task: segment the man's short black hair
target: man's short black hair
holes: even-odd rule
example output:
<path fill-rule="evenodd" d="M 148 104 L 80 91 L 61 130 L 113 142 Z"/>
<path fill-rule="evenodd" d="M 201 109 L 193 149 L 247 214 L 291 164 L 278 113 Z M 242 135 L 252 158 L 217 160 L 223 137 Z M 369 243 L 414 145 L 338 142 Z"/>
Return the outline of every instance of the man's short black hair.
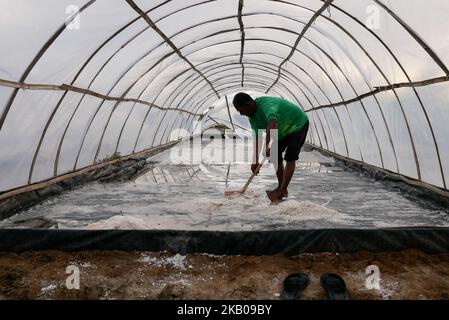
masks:
<path fill-rule="evenodd" d="M 249 102 L 253 101 L 252 97 L 249 95 L 243 92 L 240 92 L 235 95 L 233 99 L 233 105 L 239 107 L 237 106 L 242 106 Z"/>

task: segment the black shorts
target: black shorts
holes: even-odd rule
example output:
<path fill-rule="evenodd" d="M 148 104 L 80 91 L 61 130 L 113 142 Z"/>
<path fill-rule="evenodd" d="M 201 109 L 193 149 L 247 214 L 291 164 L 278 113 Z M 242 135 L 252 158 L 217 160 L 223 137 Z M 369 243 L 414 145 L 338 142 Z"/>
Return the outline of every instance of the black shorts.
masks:
<path fill-rule="evenodd" d="M 298 131 L 288 135 L 284 138 L 278 141 L 278 163 L 281 163 L 283 160 L 282 154 L 285 150 L 285 155 L 284 157 L 285 161 L 290 162 L 298 160 L 301 149 L 305 142 L 309 127 L 309 122 L 306 122 L 302 128 Z"/>

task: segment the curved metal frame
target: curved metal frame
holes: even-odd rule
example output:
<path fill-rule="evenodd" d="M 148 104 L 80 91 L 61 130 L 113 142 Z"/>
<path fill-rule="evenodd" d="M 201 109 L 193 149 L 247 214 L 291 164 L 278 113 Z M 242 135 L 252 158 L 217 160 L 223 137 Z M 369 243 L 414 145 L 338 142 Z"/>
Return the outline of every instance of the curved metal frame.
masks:
<path fill-rule="evenodd" d="M 55 160 L 55 167 L 54 165 L 55 176 L 57 173 L 57 165 L 60 151 L 62 144 L 62 142 L 61 141 L 58 148 L 57 157 Z M 112 58 L 120 49 L 122 49 L 123 48 L 119 48 L 119 50 L 118 50 L 110 57 L 99 71 L 96 76 L 99 74 L 104 67 Z M 139 35 L 147 29 L 145 29 L 137 34 L 137 35 L 132 37 L 132 40 L 127 41 L 126 44 L 128 44 L 133 40 Z M 193 27 L 189 27 L 184 30 L 183 30 L 176 34 L 178 34 L 186 30 L 189 30 L 195 27 L 194 25 Z M 229 17 L 227 18 L 217 19 L 211 20 L 212 22 L 226 19 L 229 19 Z M 200 25 L 211 22 L 209 20 L 208 22 L 204 22 L 196 25 L 196 26 Z M 247 14 L 250 15 L 254 15 L 259 13 L 250 13 L 252 14 Z M 211 2 L 209 1 L 205 1 L 200 4 L 204 3 Z M 76 112 L 79 106 L 75 109 L 74 113 L 75 112 Z M 184 9 L 179 9 L 181 10 L 174 11 L 177 12 L 182 10 Z M 284 18 L 292 19 L 291 18 L 285 17 L 284 15 Z M 164 43 L 161 43 L 160 45 L 155 48 L 155 49 L 161 45 Z M 165 58 L 170 55 L 166 55 L 168 56 L 164 56 L 164 58 Z M 62 141 L 64 137 L 64 134 L 61 140 Z M 127 24 L 128 27 L 131 24 Z M 87 134 L 87 131 L 85 131 L 85 134 Z M 192 7 L 193 6 L 189 6 L 188 8 Z M 165 17 L 172 15 L 170 14 Z M 112 37 L 107 40 L 109 41 Z M 90 59 L 93 57 L 91 56 L 89 59 Z M 159 62 L 163 60 L 162 58 Z M 70 119 L 71 119 L 74 117 L 72 116 Z M 125 93 L 123 96 L 126 94 L 126 90 Z M 302 22 L 298 21 L 296 22 L 300 22 L 300 23 Z M 96 54 L 97 50 L 96 52 L 93 54 Z M 141 77 L 139 79 L 143 77 L 141 75 Z M 92 81 L 93 82 L 95 79 L 92 80 Z M 102 47 L 104 44 L 103 42 Z M 123 29 L 122 27 L 121 31 Z M 136 64 L 138 62 L 137 60 Z"/>
<path fill-rule="evenodd" d="M 371 33 L 388 51 L 404 73 L 408 80 L 412 89 L 415 94 L 423 112 L 433 138 L 435 150 L 439 164 L 440 171 L 444 187 L 446 189 L 446 185 L 444 171 L 441 160 L 438 143 L 437 143 L 433 128 L 426 110 L 423 104 L 422 100 L 417 91 L 413 86 L 410 78 L 403 67 L 385 43 L 371 30 L 362 24 L 362 22 L 336 6 L 331 4 L 332 0 L 322 1 L 326 3 L 322 8 L 330 5 L 351 18 Z M 386 6 L 377 0 L 373 0 L 379 5 L 401 25 L 429 55 L 448 77 L 449 71 L 445 65 L 426 43 L 419 37 L 419 35 Z M 352 35 L 348 34 L 352 40 L 356 42 L 359 46 L 376 66 L 389 85 L 397 100 L 404 118 L 413 152 L 418 176 L 418 180 L 421 180 L 421 176 L 418 158 L 413 138 L 404 108 L 394 88 L 394 84 L 390 83 L 382 71 L 369 56 L 368 52 L 364 49 Z M 44 55 L 46 51 L 65 29 L 66 25 L 65 24 L 59 28 L 41 49 L 27 68 L 21 78 L 20 82 L 24 82 L 29 74 L 40 59 Z M 242 36 L 240 40 L 242 44 L 240 58 L 240 62 L 242 69 L 241 85 L 243 86 L 244 76 L 245 76 L 243 59 L 244 49 L 244 42 L 248 40 L 245 37 L 242 16 L 243 0 L 239 0 L 238 5 L 239 3 L 237 16 Z M 54 116 L 65 97 L 68 91 L 66 91 L 52 113 L 49 120 L 46 125 L 37 149 L 34 155 L 29 177 L 29 184 L 31 181 L 33 168 L 39 152 L 40 147 L 49 126 Z M 0 119 L 0 131 L 3 126 L 7 116 L 18 92 L 18 89 L 15 89 L 7 103 Z M 326 19 L 335 24 L 342 30 L 341 26 L 333 20 L 320 14 L 323 10 L 319 13 L 315 11 L 300 5 L 289 3 L 286 1 L 277 1 L 273 0 L 273 2 L 278 2 L 293 5 L 315 13 L 308 25 L 310 26 L 316 18 L 321 17 Z M 147 15 L 148 12 L 155 9 L 156 7 L 146 12 L 141 11 L 132 0 L 127 0 L 127 1 L 153 29 L 157 31 L 158 29 L 154 22 L 151 21 Z M 399 172 L 396 153 L 388 125 L 386 121 L 379 102 L 374 93 L 373 96 L 381 112 L 388 134 Z M 72 83 L 75 82 L 78 77 L 91 60 L 101 49 L 106 43 L 122 31 L 118 31 L 99 47 L 94 53 L 86 62 L 76 75 Z M 360 99 L 360 103 L 372 128 L 376 140 L 378 144 L 381 160 L 382 158 L 381 151 L 376 133 L 370 118 L 363 104 L 362 99 Z M 189 63 L 186 59 L 174 45 L 169 38 L 165 37 L 162 32 L 158 32 L 165 41 L 170 44 L 173 44 L 172 48 L 180 57 Z M 59 159 L 60 149 L 66 133 L 69 127 L 69 124 L 65 130 L 58 150 L 58 154 L 55 160 L 54 172 L 57 176 L 57 168 Z M 341 72 L 356 95 L 359 96 L 350 82 L 349 79 L 336 64 L 334 61 L 333 61 L 336 66 Z M 338 120 L 344 137 L 345 137 L 343 127 L 334 106 L 330 105 L 328 107 L 334 110 Z M 92 4 L 96 1 L 95 0 L 91 0 L 83 6 L 78 14 L 80 14 Z M 350 119 L 350 115 L 344 100 L 335 83 L 333 84 L 342 98 L 341 104 L 344 104 Z M 69 120 L 70 123 L 78 109 L 82 99 L 78 105 Z M 333 60 L 329 54 L 317 46 L 329 59 Z M 124 30 L 131 24 L 140 19 L 138 18 L 119 30 Z M 306 30 L 298 37 L 295 47 L 302 38 Z M 90 124 L 85 133 L 80 149 L 81 150 L 84 140 L 90 127 Z M 207 78 L 204 78 L 206 82 L 210 84 L 212 89 L 214 88 Z M 295 48 L 292 48 L 291 54 L 285 61 L 289 59 L 293 53 Z M 127 120 L 125 120 L 120 136 L 121 136 Z M 170 1 L 167 1 L 157 6 L 158 7 L 162 6 Z M 123 93 L 124 98 L 131 88 Z M 279 67 L 279 80 L 280 76 L 282 63 Z M 103 137 L 108 125 L 106 125 L 103 132 L 102 137 Z M 117 102 L 113 109 L 114 111 L 120 102 Z M 126 119 L 128 119 L 135 105 L 134 105 Z M 96 156 L 97 156 L 101 146 L 100 142 Z M 192 69 L 202 73 L 195 69 L 195 66 L 191 65 Z M 216 94 L 219 98 L 218 91 L 213 90 Z M 120 138 L 117 142 L 117 149 L 120 141 Z M 320 136 L 317 129 L 316 130 L 317 136 Z M 179 9 L 174 12 L 178 12 L 184 9 Z M 108 118 L 112 117 L 113 110 Z M 179 117 L 179 116 L 175 118 L 174 124 Z M 143 33 L 146 30 L 142 30 L 139 34 Z M 347 143 L 345 138 L 346 150 L 347 148 Z M 204 1 L 203 3 L 212 2 L 210 1 Z M 326 136 L 323 126 L 324 137 Z M 70 18 L 74 19 L 76 15 Z M 261 40 L 266 41 L 266 39 L 258 39 Z M 145 92 L 147 87 L 142 91 Z M 193 104 L 197 103 L 194 100 Z M 315 110 L 317 115 L 318 110 Z M 328 127 L 331 133 L 330 126 Z M 188 118 L 192 116 L 189 114 Z M 102 71 L 100 70 L 97 75 Z M 278 78 L 274 81 L 277 82 Z M 187 95 L 182 99 L 184 100 Z M 170 13 L 168 16 L 174 13 Z"/>
<path fill-rule="evenodd" d="M 62 140 L 64 139 L 65 133 L 64 133 L 58 146 L 57 157 L 55 160 L 55 164 L 54 168 L 55 174 L 56 176 L 58 160 L 60 152 L 62 145 Z M 99 71 L 96 76 L 99 74 L 104 67 L 112 58 L 123 46 L 118 50 L 110 57 Z M 144 30 L 139 32 L 137 35 L 132 37 L 132 40 L 126 41 L 126 45 L 130 43 L 130 41 L 134 40 L 139 35 L 143 33 L 143 32 L 148 29 L 144 29 Z M 189 27 L 184 30 L 183 30 L 176 34 L 178 34 L 185 31 L 185 30 L 189 30 L 195 27 L 194 25 L 193 27 Z M 210 21 L 216 21 L 227 19 L 230 19 L 228 18 L 224 18 L 220 19 L 216 19 Z M 164 58 L 159 60 L 160 63 L 163 60 L 167 57 L 171 55 L 171 54 L 164 56 Z M 211 22 L 209 21 L 208 22 L 204 22 L 196 25 L 196 26 L 200 25 Z M 75 108 L 74 112 L 76 113 L 77 109 L 78 109 L 79 105 Z M 159 44 L 155 49 L 162 45 L 163 43 Z M 85 131 L 84 138 L 87 133 L 88 129 Z M 259 13 L 253 13 L 251 14 L 247 14 L 250 15 L 254 15 Z M 174 12 L 179 12 L 184 9 L 181 9 Z M 201 4 L 209 2 L 210 1 L 206 1 L 201 3 Z M 73 116 L 72 116 L 69 121 L 69 125 Z M 302 22 L 291 19 L 297 22 L 302 23 Z M 140 76 L 138 80 L 142 78 L 144 76 Z M 284 18 L 292 19 L 291 18 L 285 17 L 284 15 Z M 122 95 L 126 95 L 127 91 Z M 172 14 L 170 14 L 165 17 L 167 17 Z M 66 132 L 68 128 L 66 128 L 65 132 Z M 189 6 L 188 8 L 192 7 L 193 6 Z M 107 40 L 109 41 L 112 37 Z M 95 80 L 94 78 L 91 83 Z M 146 56 L 145 54 L 142 58 Z M 91 56 L 89 59 L 93 58 Z M 136 63 L 140 61 L 139 59 Z M 126 74 L 124 72 L 123 76 Z M 116 82 L 118 83 L 120 79 Z M 151 51 L 148 53 L 151 53 L 152 49 Z M 93 54 L 96 54 L 97 50 L 96 52 Z M 162 20 L 163 18 L 159 19 Z M 126 25 L 129 26 L 130 24 Z M 40 138 L 43 139 L 43 137 Z M 306 9 L 309 10 L 311 9 Z M 134 19 L 133 22 L 135 21 Z M 139 97 L 140 99 L 140 94 Z M 75 166 L 76 168 L 76 163 Z"/>

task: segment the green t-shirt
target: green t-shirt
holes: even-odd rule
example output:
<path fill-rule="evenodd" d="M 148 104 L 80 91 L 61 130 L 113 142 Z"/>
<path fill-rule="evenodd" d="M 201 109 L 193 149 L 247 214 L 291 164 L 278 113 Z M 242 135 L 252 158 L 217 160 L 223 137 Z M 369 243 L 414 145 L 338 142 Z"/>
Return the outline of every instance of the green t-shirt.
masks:
<path fill-rule="evenodd" d="M 257 136 L 258 129 L 267 129 L 269 122 L 274 119 L 278 122 L 278 139 L 282 139 L 292 133 L 299 131 L 305 124 L 308 120 L 308 116 L 300 107 L 285 99 L 274 97 L 263 96 L 255 99 L 257 108 L 256 112 L 249 119 L 252 128 L 256 135 Z"/>

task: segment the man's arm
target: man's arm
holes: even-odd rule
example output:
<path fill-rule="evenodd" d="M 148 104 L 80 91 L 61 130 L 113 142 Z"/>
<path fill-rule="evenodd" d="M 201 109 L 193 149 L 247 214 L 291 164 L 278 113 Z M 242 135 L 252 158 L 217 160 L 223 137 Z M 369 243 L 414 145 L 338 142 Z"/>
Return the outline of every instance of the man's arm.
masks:
<path fill-rule="evenodd" d="M 251 170 L 253 173 L 257 173 L 256 170 L 259 165 L 259 151 L 261 147 L 261 145 L 262 139 L 259 139 L 259 134 L 255 135 L 254 143 L 254 147 L 253 149 L 254 151 L 253 156 L 253 160 L 251 166 Z"/>

